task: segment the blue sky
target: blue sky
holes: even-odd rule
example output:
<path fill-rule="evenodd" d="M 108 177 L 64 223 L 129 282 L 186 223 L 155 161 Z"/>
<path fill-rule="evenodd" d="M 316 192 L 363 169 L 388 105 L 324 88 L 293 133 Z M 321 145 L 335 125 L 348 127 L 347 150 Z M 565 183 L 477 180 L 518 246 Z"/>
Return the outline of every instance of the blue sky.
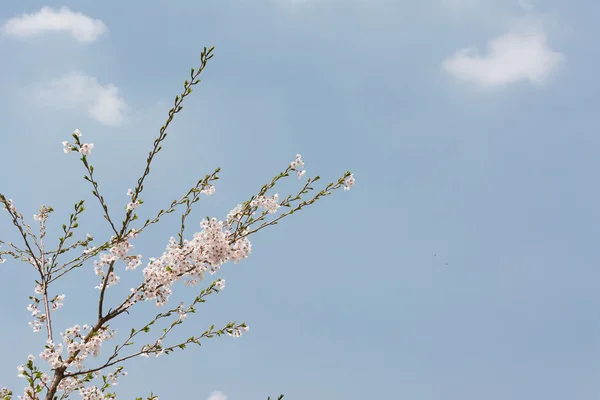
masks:
<path fill-rule="evenodd" d="M 232 320 L 248 322 L 252 330 L 240 339 L 225 337 L 163 358 L 134 360 L 117 388 L 123 399 L 157 393 L 161 399 L 195 398 L 221 400 L 264 399 L 284 392 L 289 399 L 532 399 L 593 399 L 600 392 L 600 274 L 597 249 L 600 225 L 598 85 L 597 3 L 586 1 L 425 0 L 418 2 L 348 0 L 66 1 L 8 1 L 0 6 L 0 133 L 0 188 L 27 217 L 44 203 L 55 207 L 50 224 L 58 228 L 78 199 L 88 200 L 80 231 L 101 238 L 109 234 L 76 156 L 63 154 L 61 143 L 78 127 L 95 146 L 91 157 L 106 200 L 116 211 L 127 202 L 126 192 L 141 173 L 146 156 L 173 100 L 204 46 L 216 46 L 215 55 L 175 123 L 147 182 L 140 219 L 164 207 L 216 167 L 223 168 L 214 196 L 200 200 L 188 228 L 207 215 L 222 218 L 301 153 L 309 176 L 321 175 L 324 184 L 351 170 L 358 181 L 351 192 L 338 192 L 252 238 L 253 252 L 247 261 L 220 269 L 228 285 L 183 325 L 184 335 Z M 0 385 L 22 390 L 15 367 L 43 350 L 43 338 L 29 329 L 28 296 L 33 295 L 33 272 L 9 260 L 0 267 Z M 55 318 L 59 328 L 92 322 L 96 281 L 91 265 L 56 286 L 67 298 Z M 136 240 L 136 252 L 158 257 L 178 224 L 174 216 Z M 141 323 L 157 309 L 152 304 L 116 324 L 123 332 Z M 0 239 L 16 240 L 6 213 L 0 220 Z M 136 275 L 121 273 L 125 282 L 111 293 L 127 290 Z M 280 195 L 296 188 L 298 181 L 283 184 Z"/>

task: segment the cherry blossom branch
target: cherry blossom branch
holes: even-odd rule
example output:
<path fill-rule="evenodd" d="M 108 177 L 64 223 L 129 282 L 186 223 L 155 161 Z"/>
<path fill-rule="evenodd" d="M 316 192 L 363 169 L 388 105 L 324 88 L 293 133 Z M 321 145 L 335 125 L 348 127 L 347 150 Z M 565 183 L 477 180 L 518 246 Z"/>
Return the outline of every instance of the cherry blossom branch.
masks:
<path fill-rule="evenodd" d="M 176 114 L 180 112 L 183 108 L 182 104 L 185 98 L 193 92 L 192 87 L 201 82 L 199 76 L 206 66 L 208 61 L 215 55 L 212 53 L 214 46 L 209 49 L 204 48 L 200 56 L 200 65 L 196 71 L 192 67 L 190 75 L 190 81 L 184 81 L 184 90 L 181 94 L 176 96 L 174 102 L 174 107 L 169 110 L 167 121 L 160 129 L 158 138 L 154 142 L 154 147 L 150 152 L 146 162 L 145 171 L 139 179 L 137 185 L 133 191 L 132 202 L 135 203 L 143 189 L 143 182 L 150 172 L 150 166 L 155 155 L 162 149 L 161 142 L 165 140 L 167 135 L 166 131 Z M 133 210 L 128 210 L 120 233 L 123 235 L 132 219 Z"/>
<path fill-rule="evenodd" d="M 310 185 L 321 178 L 318 175 L 314 178 L 309 178 L 304 186 L 293 199 L 292 195 L 288 195 L 278 206 L 283 207 L 291 207 L 291 202 L 301 199 L 301 195 L 309 192 L 307 191 L 314 190 Z M 259 206 L 254 207 L 249 209 L 246 215 L 245 223 L 242 223 L 242 232 L 247 232 L 247 228 L 255 224 L 260 221 L 264 221 L 266 216 L 270 213 L 271 210 L 267 209 L 263 211 L 259 217 L 255 219 L 252 216 Z M 289 176 L 288 169 L 284 173 L 279 175 L 273 182 L 276 182 L 280 177 L 285 176 Z M 257 197 L 258 197 L 265 193 L 265 186 L 263 188 Z M 283 218 L 286 215 L 291 214 L 291 212 L 281 216 L 279 219 Z M 240 232 L 239 228 L 236 232 Z M 277 222 L 272 223 L 277 225 Z M 255 198 L 254 195 L 251 200 Z M 252 202 L 250 200 L 250 205 Z"/>
<path fill-rule="evenodd" d="M 217 173 L 221 170 L 218 168 L 210 175 L 208 175 L 197 183 L 195 187 L 189 190 L 188 193 L 178 200 L 174 200 L 168 209 L 159 211 L 159 212 L 152 220 L 148 219 L 142 227 L 134 230 L 137 235 L 150 225 L 157 223 L 163 215 L 171 213 L 176 209 L 176 207 L 184 203 L 188 199 L 190 194 L 197 190 L 201 186 L 203 190 L 211 181 L 218 179 Z M 70 271 L 83 265 L 87 260 L 96 256 L 102 251 L 106 250 L 114 245 L 118 242 L 118 238 L 113 238 L 111 241 L 107 242 L 101 246 L 87 251 L 82 255 L 64 264 L 55 271 L 60 271 L 70 266 L 67 270 L 51 279 L 50 282 L 54 281 Z M 89 240 L 78 242 L 65 249 L 61 253 L 66 251 L 79 245 L 89 245 Z M 130 230 L 127 234 L 131 234 Z M 92 238 L 87 238 L 91 240 Z"/>
<path fill-rule="evenodd" d="M 14 251 L 8 250 L 1 250 L 0 252 L 0 263 L 4 263 L 6 261 L 3 259 L 1 259 L 2 254 L 7 254 L 11 256 L 16 260 L 18 259 L 22 261 L 23 262 L 28 262 L 30 257 L 26 251 L 18 247 L 13 243 L 10 242 L 6 243 L 4 241 L 0 240 L 0 246 L 3 244 L 8 244 L 8 246 L 14 249 Z"/>
<path fill-rule="evenodd" d="M 93 177 L 94 169 L 93 165 L 89 164 L 87 160 L 87 156 L 93 147 L 93 144 L 82 144 L 80 141 L 81 132 L 77 129 L 72 133 L 75 140 L 75 147 L 71 146 L 66 142 L 62 142 L 65 148 L 65 152 L 68 153 L 74 149 L 79 151 L 82 155 L 80 159 L 87 171 L 88 175 L 84 175 L 84 179 L 91 183 L 93 187 L 92 193 L 99 201 L 104 213 L 104 217 L 110 225 L 115 235 L 118 235 L 117 230 L 113 223 L 103 196 L 100 193 L 98 183 Z"/>
<path fill-rule="evenodd" d="M 187 211 L 190 207 L 190 203 L 192 204 L 198 201 L 199 194 L 203 192 L 207 187 L 211 187 L 210 182 L 220 179 L 216 173 L 220 172 L 220 168 L 217 168 L 211 175 L 207 175 L 202 179 L 199 180 L 196 185 L 187 192 L 183 197 L 178 200 L 173 200 L 170 206 L 167 210 L 161 209 L 154 219 L 147 219 L 143 226 L 135 231 L 138 235 L 147 227 L 152 224 L 159 222 L 159 220 L 163 215 L 171 213 L 176 209 L 176 207 L 185 203 L 187 205 L 186 212 L 186 217 L 189 212 Z M 182 217 L 182 226 L 185 220 L 186 219 Z M 191 201 L 190 199 L 190 195 L 194 195 Z M 181 232 L 183 232 L 183 226 Z"/>
<path fill-rule="evenodd" d="M 341 178 L 340 178 L 336 184 L 331 183 L 324 189 L 316 195 L 310 200 L 301 202 L 298 206 L 291 210 L 282 214 L 276 218 L 268 222 L 263 223 L 261 226 L 253 230 L 248 231 L 241 236 L 240 235 L 240 239 L 246 237 L 262 229 L 267 226 L 276 225 L 278 221 L 287 216 L 292 214 L 301 209 L 305 206 L 312 204 L 320 198 L 332 194 L 331 190 L 334 190 L 339 188 L 343 185 L 348 188 L 348 178 L 352 175 L 350 172 L 346 172 L 346 174 Z M 249 226 L 253 224 L 251 223 Z"/>
<path fill-rule="evenodd" d="M 185 230 L 185 221 L 192 209 L 192 205 L 199 201 L 201 193 L 205 193 L 208 195 L 212 195 L 214 192 L 214 187 L 207 182 L 219 179 L 216 173 L 221 170 L 218 168 L 213 174 L 212 179 L 208 180 L 208 176 L 203 180 L 199 181 L 193 189 L 191 189 L 185 197 L 186 210 L 181 217 L 181 226 L 179 234 L 178 233 L 180 246 L 183 246 L 183 234 Z M 199 189 L 201 183 L 202 185 L 202 189 Z M 189 197 L 190 193 L 192 196 L 191 200 Z"/>
<path fill-rule="evenodd" d="M 201 82 L 199 76 L 204 69 L 208 62 L 213 56 L 212 52 L 214 47 L 208 49 L 205 47 L 201 54 L 200 59 L 201 63 L 196 72 L 192 67 L 190 75 L 192 80 L 184 82 L 184 91 L 175 97 L 174 106 L 169 112 L 167 122 L 160 128 L 159 136 L 154 142 L 154 146 L 147 159 L 145 170 L 141 177 L 138 179 L 138 183 L 133 192 L 131 201 L 135 204 L 138 199 L 139 194 L 143 191 L 143 182 L 150 172 L 150 166 L 155 155 L 162 149 L 161 142 L 165 140 L 167 135 L 166 130 L 176 114 L 180 112 L 183 108 L 182 104 L 185 98 L 193 92 L 192 87 Z M 111 263 L 102 285 L 100 294 L 98 312 L 99 319 L 102 318 L 104 297 L 108 281 L 114 268 L 114 263 Z M 133 208 L 129 208 L 123 222 L 121 231 L 117 234 L 117 238 L 121 238 L 126 231 L 131 221 L 134 219 Z"/>
<path fill-rule="evenodd" d="M 48 339 L 52 341 L 52 328 L 50 316 L 50 310 L 47 293 L 47 286 L 45 266 L 45 260 L 43 246 L 43 240 L 40 238 L 40 243 L 37 242 L 36 237 L 32 232 L 30 226 L 23 220 L 22 215 L 16 209 L 12 202 L 6 199 L 4 195 L 0 194 L 0 200 L 5 206 L 12 218 L 13 223 L 17 228 L 21 234 L 30 256 L 30 263 L 36 268 L 40 275 L 43 297 L 43 302 L 45 313 L 45 319 Z M 44 206 L 40 212 L 41 216 L 35 215 L 40 222 L 41 238 L 43 237 L 45 230 L 44 223 L 48 213 L 53 210 Z M 32 237 L 37 248 L 39 249 L 41 261 L 35 256 L 32 248 L 27 240 L 27 236 Z M 26 227 L 25 232 L 18 220 Z"/>
<path fill-rule="evenodd" d="M 95 248 L 84 251 L 83 254 L 68 262 L 63 264 L 61 267 L 55 268 L 53 272 L 63 271 L 61 273 L 52 277 L 49 281 L 50 283 L 55 281 L 72 270 L 80 267 L 88 260 L 97 256 L 101 252 L 106 250 L 115 245 L 117 242 L 116 238 L 114 238 Z"/>
<path fill-rule="evenodd" d="M 83 206 L 85 200 L 81 200 L 81 201 L 75 204 L 74 207 L 75 212 L 72 214 L 70 214 L 68 226 L 63 223 L 62 227 L 64 234 L 65 235 L 59 238 L 59 244 L 56 249 L 49 254 L 54 254 L 53 262 L 50 268 L 50 272 L 57 264 L 57 257 L 75 247 L 79 244 L 84 244 L 84 242 L 80 242 L 78 241 L 71 246 L 64 248 L 64 244 L 68 238 L 72 237 L 73 233 L 72 231 L 78 227 L 78 217 L 85 209 Z"/>
<path fill-rule="evenodd" d="M 160 319 L 171 316 L 173 313 L 178 312 L 179 317 L 164 334 L 159 340 L 164 338 L 175 325 L 182 323 L 185 318 L 185 315 L 190 312 L 193 313 L 196 311 L 194 307 L 197 303 L 205 303 L 204 297 L 205 297 L 213 293 L 219 293 L 218 287 L 222 289 L 224 286 L 224 280 L 220 279 L 215 281 L 208 287 L 202 290 L 196 297 L 190 306 L 184 311 L 181 309 L 182 305 L 175 308 L 171 309 L 164 313 L 160 313 L 155 316 L 153 320 L 152 320 L 143 327 L 136 330 L 133 327 L 127 339 L 119 346 L 115 346 L 114 352 L 109 358 L 107 362 L 109 362 L 118 356 L 119 351 L 125 347 L 134 343 L 130 341 L 141 332 L 149 332 L 151 326 Z"/>
<path fill-rule="evenodd" d="M 220 337 L 221 335 L 228 334 L 234 336 L 239 336 L 242 330 L 247 330 L 247 326 L 245 323 L 237 324 L 234 322 L 230 322 L 224 327 L 215 331 L 213 325 L 200 336 L 193 336 L 182 342 L 170 346 L 164 347 L 158 341 L 153 345 L 147 347 L 145 346 L 137 352 L 112 361 L 108 362 L 101 366 L 73 373 L 66 373 L 63 377 L 72 377 L 95 372 L 103 369 L 123 362 L 127 360 L 141 355 L 158 354 L 168 354 L 178 348 L 182 350 L 186 348 L 186 345 L 191 343 L 201 346 L 200 339 L 207 338 Z"/>
<path fill-rule="evenodd" d="M 33 241 L 37 243 L 35 236 L 32 232 L 30 226 L 24 222 L 22 215 L 17 210 L 15 206 L 13 205 L 11 200 L 6 199 L 6 197 L 0 193 L 0 202 L 4 204 L 6 209 L 11 217 L 13 224 L 17 228 L 23 239 L 24 243 L 28 250 L 26 254 L 30 256 L 33 260 L 32 264 L 39 270 L 40 266 L 36 257 L 34 257 L 34 253 L 32 248 L 27 238 L 29 235 L 35 240 Z M 21 222 L 26 228 L 25 231 L 19 222 L 19 218 Z"/>

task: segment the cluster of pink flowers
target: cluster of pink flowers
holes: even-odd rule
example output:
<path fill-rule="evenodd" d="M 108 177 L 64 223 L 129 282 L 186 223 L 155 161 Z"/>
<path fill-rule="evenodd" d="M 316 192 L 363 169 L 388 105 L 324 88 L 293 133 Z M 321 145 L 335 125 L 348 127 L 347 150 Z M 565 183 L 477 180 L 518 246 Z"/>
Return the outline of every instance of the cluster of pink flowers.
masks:
<path fill-rule="evenodd" d="M 247 238 L 241 238 L 232 243 L 231 238 L 232 233 L 226 228 L 226 224 L 214 218 L 210 220 L 204 219 L 201 223 L 202 230 L 194 234 L 193 240 L 184 240 L 182 246 L 172 236 L 165 252 L 158 258 L 150 258 L 148 264 L 143 271 L 144 281 L 140 288 L 131 290 L 133 296 L 128 306 L 138 301 L 155 299 L 158 306 L 165 304 L 172 292 L 171 287 L 177 281 L 185 277 L 190 279 L 185 282 L 189 285 L 194 285 L 203 279 L 206 272 L 213 274 L 227 261 L 237 262 L 248 257 L 251 250 L 251 244 Z M 96 275 L 100 276 L 103 282 L 106 273 L 103 268 L 121 259 L 127 263 L 126 270 L 134 269 L 141 264 L 141 255 L 132 256 L 127 254 L 134 247 L 128 239 L 114 246 L 106 253 L 99 254 L 99 259 L 94 262 Z M 112 270 L 106 285 L 110 286 L 116 284 L 120 279 Z M 218 281 L 217 288 L 224 288 L 224 281 Z M 134 232 L 129 239 L 136 237 Z M 96 288 L 102 288 L 100 283 Z"/>
<path fill-rule="evenodd" d="M 31 312 L 31 315 L 37 318 L 29 323 L 29 325 L 33 330 L 35 332 L 39 332 L 42 327 L 42 322 L 46 320 L 47 317 L 46 314 L 42 313 L 38 306 L 41 300 L 34 296 L 29 297 L 34 302 L 27 306 L 27 310 Z M 66 296 L 63 294 L 57 295 L 52 299 L 50 301 L 50 311 L 55 311 L 64 305 L 64 300 Z M 36 285 L 34 289 L 36 294 L 42 294 L 43 291 L 41 285 Z"/>
<path fill-rule="evenodd" d="M 21 400 L 37 400 L 37 396 L 36 396 L 34 388 L 27 386 L 24 390 L 24 395 L 22 396 L 18 396 L 18 399 Z"/>
<path fill-rule="evenodd" d="M 101 283 L 96 288 L 101 289 L 105 275 L 104 266 L 110 265 L 118 260 L 126 261 L 126 270 L 132 270 L 138 267 L 142 263 L 141 259 L 142 255 L 130 255 L 126 254 L 134 247 L 128 240 L 137 237 L 134 229 L 128 239 L 117 244 L 109 249 L 109 253 L 102 253 L 99 260 L 94 261 L 95 271 L 96 275 L 101 276 Z M 111 271 L 107 283 L 107 287 L 116 284 L 120 279 L 115 273 Z M 90 249 L 85 252 L 92 251 Z M 113 240 L 114 236 L 110 239 Z"/>
<path fill-rule="evenodd" d="M 227 214 L 226 218 L 226 222 L 227 226 L 231 227 L 233 224 L 241 219 L 243 214 L 243 208 L 241 204 L 239 204 Z"/>
<path fill-rule="evenodd" d="M 212 185 L 208 185 L 206 188 L 201 190 L 201 193 L 206 194 L 204 195 L 210 196 L 215 193 L 215 187 Z"/>
<path fill-rule="evenodd" d="M 277 211 L 280 206 L 278 202 L 279 198 L 277 193 L 271 197 L 265 196 L 257 196 L 257 198 L 251 201 L 251 206 L 254 207 L 258 206 L 263 208 L 268 211 L 268 213 L 272 214 L 277 212 Z"/>
<path fill-rule="evenodd" d="M 355 177 L 354 179 L 353 174 L 349 174 L 351 175 L 345 180 L 345 185 L 344 190 L 350 190 L 353 185 L 354 187 L 355 181 Z"/>
<path fill-rule="evenodd" d="M 34 220 L 42 222 L 44 222 L 46 221 L 48 217 L 49 209 L 45 207 L 42 207 L 41 212 L 38 214 L 34 214 L 33 216 Z"/>
<path fill-rule="evenodd" d="M 300 154 L 297 154 L 295 160 L 290 163 L 290 167 L 297 172 L 297 175 L 299 179 L 306 173 L 306 170 L 298 169 L 304 167 L 304 163 L 302 159 Z"/>
<path fill-rule="evenodd" d="M 126 208 L 129 211 L 133 210 L 138 207 L 141 203 L 139 200 L 134 201 L 136 202 L 129 202 Z M 131 197 L 134 194 L 132 189 L 128 189 L 127 195 Z"/>
<path fill-rule="evenodd" d="M 81 144 L 78 149 L 72 144 L 67 141 L 63 141 L 62 143 L 63 147 L 63 151 L 67 154 L 72 152 L 74 150 L 78 150 L 79 153 L 83 155 L 89 155 L 94 146 L 94 144 L 88 143 Z M 81 132 L 79 129 L 75 129 L 73 133 L 78 137 L 81 137 Z"/>
<path fill-rule="evenodd" d="M 91 337 L 81 334 L 89 328 L 87 325 L 80 326 L 76 325 L 61 334 L 64 342 L 67 346 L 67 360 L 73 360 L 69 362 L 65 362 L 65 365 L 72 366 L 78 369 L 83 369 L 83 361 L 90 355 L 96 357 L 99 353 L 102 347 L 102 343 L 112 338 L 115 334 L 115 330 L 111 330 L 107 328 L 102 327 Z"/>
<path fill-rule="evenodd" d="M 102 343 L 114 337 L 115 331 L 107 328 L 100 328 L 95 334 L 88 338 L 84 333 L 90 327 L 87 325 L 80 326 L 76 325 L 61 334 L 63 341 L 67 351 L 66 360 L 63 360 L 62 355 L 64 347 L 62 343 L 55 344 L 49 339 L 44 350 L 40 355 L 40 358 L 46 361 L 52 369 L 58 368 L 62 366 L 72 366 L 78 369 L 82 369 L 84 360 L 91 355 L 95 357 L 100 353 Z"/>
<path fill-rule="evenodd" d="M 33 355 L 29 355 L 27 365 L 21 365 L 17 367 L 19 373 L 17 377 L 31 379 L 30 386 L 25 387 L 23 396 L 17 396 L 21 400 L 37 400 L 38 398 L 36 394 L 38 390 L 41 390 L 43 386 L 47 385 L 51 379 L 49 375 L 40 371 L 32 365 L 35 358 Z M 8 390 L 4 387 L 0 392 L 0 398 L 8 395 Z M 35 383 L 38 379 L 41 383 L 35 384 Z"/>
<path fill-rule="evenodd" d="M 55 346 L 52 340 L 49 339 L 45 342 L 47 343 L 43 352 L 39 355 L 41 359 L 47 362 L 52 369 L 58 368 L 58 367 L 62 366 L 61 355 L 63 348 L 61 343 Z"/>
<path fill-rule="evenodd" d="M 66 377 L 58 384 L 58 389 L 64 391 L 63 398 L 76 390 L 78 390 L 82 400 L 87 400 L 102 399 L 102 400 L 114 398 L 112 396 L 96 386 L 91 386 L 87 388 L 83 388 L 85 383 L 81 377 Z M 105 384 L 112 386 L 118 385 L 118 379 L 119 375 L 123 376 L 127 376 L 127 372 L 123 370 L 123 366 L 117 368 L 115 372 L 110 373 L 105 376 Z M 92 374 L 96 377 L 100 377 L 100 373 L 97 371 Z"/>
<path fill-rule="evenodd" d="M 213 274 L 219 269 L 222 264 L 228 261 L 238 262 L 243 259 L 247 258 L 251 250 L 251 244 L 247 238 L 241 238 L 231 244 L 230 238 L 231 232 L 224 228 L 224 223 L 214 218 L 210 220 L 204 219 L 201 223 L 202 230 L 194 234 L 193 240 L 184 240 L 182 246 L 172 237 L 165 251 L 159 258 L 151 258 L 149 263 L 143 271 L 144 277 L 143 290 L 131 289 L 133 296 L 133 302 L 156 299 L 157 307 L 165 304 L 172 292 L 171 287 L 175 282 L 184 277 L 189 278 L 187 284 L 194 285 L 203 279 L 206 272 Z"/>
<path fill-rule="evenodd" d="M 103 392 L 96 386 L 91 386 L 87 388 L 83 388 L 79 390 L 79 394 L 81 395 L 82 399 L 89 400 L 105 400 L 106 398 Z"/>
<path fill-rule="evenodd" d="M 242 331 L 247 332 L 248 332 L 249 328 L 250 327 L 247 326 L 243 327 L 238 327 L 230 329 L 227 330 L 227 334 L 230 336 L 235 337 L 241 337 L 242 333 Z"/>

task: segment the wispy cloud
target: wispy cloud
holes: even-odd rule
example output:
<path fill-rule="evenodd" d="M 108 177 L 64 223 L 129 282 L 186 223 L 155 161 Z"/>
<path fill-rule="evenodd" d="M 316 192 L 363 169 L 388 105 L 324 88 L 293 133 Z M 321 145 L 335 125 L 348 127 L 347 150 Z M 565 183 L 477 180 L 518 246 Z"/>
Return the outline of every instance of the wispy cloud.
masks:
<path fill-rule="evenodd" d="M 483 87 L 501 86 L 522 81 L 528 81 L 536 85 L 543 85 L 557 69 L 560 64 L 567 58 L 559 52 L 554 51 L 548 46 L 546 33 L 540 29 L 531 29 L 531 30 L 511 32 L 501 35 L 489 41 L 486 52 L 482 54 L 475 48 L 470 47 L 459 50 L 452 56 L 443 61 L 442 68 L 457 79 L 471 82 Z"/>
<path fill-rule="evenodd" d="M 61 109 L 74 110 L 84 110 L 93 118 L 106 125 L 115 126 L 123 124 L 126 120 L 127 104 L 124 99 L 119 93 L 119 89 L 114 84 L 100 84 L 97 79 L 80 72 L 72 72 L 35 88 L 37 99 L 47 106 Z"/>
<path fill-rule="evenodd" d="M 227 396 L 223 393 L 219 391 L 214 391 L 210 396 L 208 399 L 209 400 L 227 400 Z"/>
<path fill-rule="evenodd" d="M 21 38 L 27 38 L 37 36 L 50 31 L 56 31 L 69 32 L 77 41 L 85 43 L 95 41 L 101 35 L 108 31 L 107 27 L 100 19 L 93 19 L 80 13 L 73 12 L 68 7 L 62 7 L 59 11 L 49 7 L 44 7 L 38 12 L 29 14 L 25 13 L 18 17 L 13 18 L 7 21 L 2 27 L 3 34 L 10 36 Z"/>

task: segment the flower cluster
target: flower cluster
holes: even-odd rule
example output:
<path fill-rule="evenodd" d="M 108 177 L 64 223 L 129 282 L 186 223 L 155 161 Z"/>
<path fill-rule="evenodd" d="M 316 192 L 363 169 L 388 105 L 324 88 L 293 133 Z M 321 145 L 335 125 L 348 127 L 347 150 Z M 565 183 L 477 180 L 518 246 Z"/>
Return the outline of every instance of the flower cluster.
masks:
<path fill-rule="evenodd" d="M 78 138 L 81 137 L 81 131 L 78 129 L 74 129 L 73 136 L 77 138 L 77 144 L 72 144 L 67 141 L 62 141 L 63 149 L 64 153 L 68 154 L 74 150 L 78 151 L 81 155 L 89 155 L 95 144 L 89 143 L 79 144 Z"/>
<path fill-rule="evenodd" d="M 135 202 L 129 202 L 126 208 L 129 211 L 133 210 L 138 207 L 141 203 L 137 198 Z M 132 189 L 128 189 L 127 195 L 131 197 L 132 195 L 133 197 L 133 193 Z"/>
<path fill-rule="evenodd" d="M 130 243 L 129 239 L 135 238 L 137 236 L 134 229 L 128 239 L 118 243 L 114 246 L 110 248 L 108 253 L 102 253 L 99 260 L 94 261 L 95 270 L 95 274 L 101 277 L 101 283 L 95 287 L 101 290 L 105 275 L 104 266 L 112 264 L 118 260 L 126 261 L 126 270 L 132 270 L 141 265 L 141 255 L 128 255 L 128 253 L 134 246 Z M 115 284 L 119 282 L 120 278 L 111 271 L 107 283 L 107 287 Z M 89 249 L 84 252 L 88 253 L 94 249 Z"/>
<path fill-rule="evenodd" d="M 42 313 L 38 306 L 41 300 L 31 295 L 30 298 L 33 302 L 27 306 L 27 310 L 31 312 L 31 316 L 37 317 L 34 321 L 29 322 L 29 326 L 33 329 L 34 332 L 39 332 L 42 326 L 41 323 L 45 321 L 47 317 L 44 313 Z M 65 295 L 64 294 L 60 295 L 57 295 L 52 299 L 50 301 L 51 306 L 50 311 L 55 311 L 64 305 L 64 301 Z M 39 286 L 39 284 L 36 288 L 36 293 Z"/>
<path fill-rule="evenodd" d="M 344 189 L 346 191 L 351 189 L 351 188 L 355 183 L 355 179 L 353 176 L 353 174 L 349 174 L 351 175 L 345 180 L 345 184 Z"/>
<path fill-rule="evenodd" d="M 39 356 L 42 359 L 47 362 L 52 369 L 58 368 L 62 365 L 61 356 L 62 351 L 63 347 L 61 343 L 55 346 L 55 345 L 51 339 L 47 339 L 45 349 Z"/>
<path fill-rule="evenodd" d="M 127 376 L 127 372 L 121 366 L 116 369 L 116 371 L 102 376 L 104 385 L 100 388 L 94 385 L 84 389 L 84 384 L 100 376 L 100 372 L 97 371 L 83 378 L 79 376 L 74 377 L 68 376 L 63 379 L 58 386 L 58 389 L 64 392 L 62 398 L 66 398 L 71 393 L 78 390 L 82 400 L 105 399 L 112 399 L 116 396 L 112 393 L 106 393 L 105 391 L 108 387 L 118 385 L 118 379 L 119 375 L 123 376 Z"/>
<path fill-rule="evenodd" d="M 56 295 L 51 301 L 52 305 L 51 307 L 51 311 L 56 311 L 56 310 L 64 305 L 64 301 L 65 295 L 63 294 L 59 295 Z"/>
<path fill-rule="evenodd" d="M 210 196 L 215 193 L 215 187 L 212 185 L 208 185 L 206 188 L 201 190 L 201 193 L 205 194 L 206 196 Z"/>
<path fill-rule="evenodd" d="M 300 154 L 297 154 L 295 160 L 290 163 L 290 165 L 291 169 L 296 171 L 299 179 L 306 173 L 306 170 L 298 169 L 298 167 L 300 168 L 304 167 L 304 163 L 302 159 Z"/>
<path fill-rule="evenodd" d="M 84 360 L 91 355 L 95 357 L 100 353 L 102 343 L 114 337 L 115 331 L 102 327 L 92 334 L 87 334 L 83 333 L 89 329 L 88 325 L 79 326 L 75 325 L 61 333 L 62 338 L 67 351 L 67 358 L 63 361 L 62 355 L 64 347 L 62 343 L 55 344 L 49 339 L 44 351 L 40 354 L 40 358 L 46 361 L 53 370 L 62 366 L 72 366 L 78 369 L 82 369 Z"/>
<path fill-rule="evenodd" d="M 49 213 L 53 211 L 54 210 L 50 207 L 43 206 L 41 209 L 39 214 L 34 214 L 33 216 L 34 220 L 41 222 L 45 222 L 47 220 Z"/>
<path fill-rule="evenodd" d="M 30 299 L 34 302 L 27 306 L 27 310 L 31 312 L 31 316 L 36 317 L 36 319 L 28 323 L 31 328 L 32 328 L 34 332 L 40 332 L 42 327 L 41 322 L 46 320 L 46 315 L 40 311 L 38 305 L 41 300 L 36 297 L 30 295 Z M 38 285 L 36 287 L 36 293 L 38 292 L 37 288 L 42 286 Z"/>
<path fill-rule="evenodd" d="M 240 327 L 230 328 L 226 330 L 226 331 L 229 336 L 236 337 L 241 337 L 242 333 L 242 331 L 247 332 L 249 331 L 249 327 L 247 326 L 242 326 L 244 327 Z"/>
<path fill-rule="evenodd" d="M 116 331 L 103 327 L 98 330 L 92 335 L 83 335 L 82 333 L 89 328 L 86 324 L 81 328 L 78 324 L 61 334 L 64 342 L 67 346 L 68 358 L 64 365 L 73 366 L 78 369 L 83 368 L 83 361 L 90 355 L 97 356 L 102 348 L 102 343 L 110 339 L 114 336 L 115 332 Z"/>
<path fill-rule="evenodd" d="M 21 400 L 38 400 L 37 393 L 44 389 L 51 379 L 49 375 L 39 370 L 34 364 L 35 358 L 32 354 L 28 356 L 28 361 L 25 365 L 21 365 L 17 367 L 19 373 L 17 376 L 28 380 L 29 386 L 25 387 L 23 396 L 17 396 Z M 4 388 L 0 393 L 0 398 L 4 398 L 10 394 L 5 392 L 3 397 L 2 393 L 6 391 Z M 39 384 L 35 382 L 39 380 Z"/>
<path fill-rule="evenodd" d="M 234 223 L 240 221 L 243 215 L 243 211 L 244 211 L 242 204 L 238 205 L 227 214 L 226 218 L 226 222 L 227 226 L 231 227 Z"/>
<path fill-rule="evenodd" d="M 276 213 L 280 206 L 278 202 L 279 198 L 277 193 L 271 197 L 265 196 L 259 196 L 255 199 L 251 201 L 251 207 L 262 207 L 271 214 Z"/>
<path fill-rule="evenodd" d="M 144 279 L 143 290 L 131 289 L 133 296 L 132 302 L 156 299 L 157 306 L 164 305 L 172 292 L 171 287 L 175 282 L 184 277 L 190 278 L 186 283 L 194 285 L 203 279 L 206 272 L 214 274 L 222 264 L 228 261 L 238 262 L 243 259 L 247 258 L 251 250 L 251 244 L 247 238 L 241 238 L 232 243 L 230 240 L 231 232 L 224 228 L 224 223 L 214 218 L 210 220 L 204 219 L 201 223 L 202 230 L 194 234 L 193 240 L 185 240 L 182 246 L 172 237 L 165 251 L 159 258 L 151 258 L 149 264 L 143 269 Z"/>
<path fill-rule="evenodd" d="M 87 388 L 83 388 L 79 390 L 79 394 L 81 395 L 82 399 L 89 400 L 105 400 L 106 398 L 104 394 L 97 386 L 91 386 Z"/>
<path fill-rule="evenodd" d="M 162 341 L 163 340 L 159 339 L 153 344 L 148 344 L 143 346 L 141 352 L 142 352 L 141 356 L 148 358 L 150 357 L 150 354 L 154 354 L 156 358 L 165 353 L 165 351 L 162 346 Z"/>
<path fill-rule="evenodd" d="M 185 310 L 184 309 L 184 304 L 182 301 L 178 307 L 177 306 L 177 310 L 179 317 L 177 318 L 181 321 L 183 321 L 187 318 L 187 314 Z"/>
<path fill-rule="evenodd" d="M 31 312 L 31 316 L 37 317 L 34 321 L 29 322 L 29 326 L 33 329 L 34 332 L 39 332 L 42 327 L 42 322 L 46 321 L 47 315 L 41 312 L 39 308 L 39 304 L 42 303 L 40 299 L 34 296 L 30 296 L 32 303 L 27 306 L 27 310 Z M 55 311 L 64 305 L 65 294 L 57 295 L 50 300 L 50 312 Z M 37 284 L 34 288 L 34 292 L 39 295 L 43 293 L 43 289 L 41 285 Z"/>

